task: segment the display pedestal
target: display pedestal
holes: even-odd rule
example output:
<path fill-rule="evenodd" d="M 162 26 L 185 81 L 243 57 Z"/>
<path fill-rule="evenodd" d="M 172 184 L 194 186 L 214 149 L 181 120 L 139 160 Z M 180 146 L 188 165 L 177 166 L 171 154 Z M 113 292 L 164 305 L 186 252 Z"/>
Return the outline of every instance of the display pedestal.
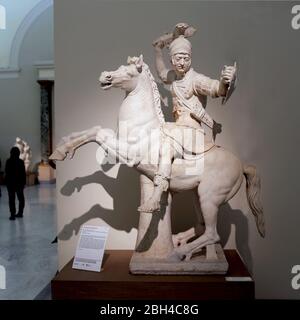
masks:
<path fill-rule="evenodd" d="M 55 183 L 55 173 L 54 169 L 48 164 L 42 163 L 38 166 L 38 172 L 39 182 L 42 183 Z"/>
<path fill-rule="evenodd" d="M 96 272 L 77 270 L 72 268 L 73 259 L 65 266 L 51 282 L 52 294 L 52 299 L 57 300 L 64 299 L 88 299 L 111 300 L 118 299 L 135 300 L 139 299 L 170 300 L 205 300 L 218 299 L 222 300 L 235 299 L 254 299 L 254 282 L 239 256 L 235 250 L 225 250 L 224 252 L 229 265 L 228 271 L 226 275 L 134 275 L 129 273 L 129 265 L 133 252 L 130 250 L 108 250 L 105 254 L 101 272 Z"/>

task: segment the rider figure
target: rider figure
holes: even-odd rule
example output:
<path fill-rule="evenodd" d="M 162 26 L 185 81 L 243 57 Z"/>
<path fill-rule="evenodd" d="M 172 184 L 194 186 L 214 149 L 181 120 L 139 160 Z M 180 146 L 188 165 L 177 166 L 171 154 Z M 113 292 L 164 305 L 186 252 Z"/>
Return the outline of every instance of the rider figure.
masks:
<path fill-rule="evenodd" d="M 183 126 L 202 130 L 202 122 L 213 130 L 213 137 L 216 133 L 220 133 L 221 126 L 214 121 L 205 109 L 208 96 L 215 98 L 220 96 L 225 97 L 230 83 L 233 78 L 235 70 L 234 66 L 225 66 L 222 71 L 220 80 L 215 80 L 198 73 L 191 68 L 191 59 L 192 47 L 190 41 L 185 38 L 184 31 L 188 26 L 185 24 L 179 24 L 176 26 L 177 36 L 171 43 L 169 47 L 169 52 L 173 70 L 167 69 L 164 63 L 162 49 L 166 46 L 163 40 L 154 42 L 156 58 L 156 66 L 159 77 L 166 84 L 171 84 L 171 89 L 173 104 L 173 113 L 177 126 Z M 158 170 L 154 177 L 154 191 L 151 198 L 139 207 L 139 211 L 146 212 L 153 212 L 160 209 L 160 202 L 162 193 L 168 189 L 172 163 L 175 155 L 175 149 L 170 154 L 170 149 L 163 145 L 160 151 Z"/>

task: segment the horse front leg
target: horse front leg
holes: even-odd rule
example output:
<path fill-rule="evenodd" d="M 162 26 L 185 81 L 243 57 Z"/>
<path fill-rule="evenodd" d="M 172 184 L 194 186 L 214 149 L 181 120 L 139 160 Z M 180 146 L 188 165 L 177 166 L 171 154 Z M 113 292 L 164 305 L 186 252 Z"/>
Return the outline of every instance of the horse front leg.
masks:
<path fill-rule="evenodd" d="M 174 247 L 179 247 L 186 244 L 190 239 L 196 236 L 195 227 L 191 227 L 191 228 L 183 232 L 182 232 L 172 235 L 172 239 Z"/>
<path fill-rule="evenodd" d="M 101 129 L 101 127 L 100 126 L 96 126 L 92 128 L 84 131 L 73 133 L 67 136 L 62 138 L 60 142 L 57 146 L 56 148 L 49 158 L 51 160 L 57 160 L 61 161 L 65 159 L 68 154 L 71 159 L 74 156 L 75 150 L 81 146 L 86 144 L 90 142 L 97 142 L 96 138 L 98 133 Z"/>
<path fill-rule="evenodd" d="M 49 159 L 52 160 L 58 160 L 62 161 L 68 156 L 72 158 L 77 148 L 81 146 L 91 142 L 95 142 L 101 146 L 105 151 L 110 158 L 115 164 L 119 161 L 131 166 L 135 164 L 136 160 L 135 153 L 130 154 L 128 145 L 126 141 L 122 141 L 117 138 L 113 130 L 109 129 L 102 129 L 99 125 L 92 128 L 81 132 L 76 132 L 62 138 L 60 142 L 54 151 L 51 155 Z"/>

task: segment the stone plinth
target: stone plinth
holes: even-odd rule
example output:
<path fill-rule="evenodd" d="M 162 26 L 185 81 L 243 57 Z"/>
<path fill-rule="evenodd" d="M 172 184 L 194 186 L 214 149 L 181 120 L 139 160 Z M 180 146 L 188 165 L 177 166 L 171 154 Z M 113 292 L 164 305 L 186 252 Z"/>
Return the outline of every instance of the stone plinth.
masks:
<path fill-rule="evenodd" d="M 42 183 L 55 183 L 56 178 L 55 177 L 55 172 L 53 168 L 48 164 L 40 164 L 38 168 L 38 174 L 39 182 Z"/>
<path fill-rule="evenodd" d="M 183 261 L 177 262 L 159 259 L 145 259 L 144 257 L 140 257 L 137 252 L 134 253 L 131 259 L 129 267 L 131 273 L 136 274 L 171 275 L 195 275 L 200 274 L 225 274 L 228 270 L 228 264 L 222 248 L 219 244 L 215 246 L 216 252 L 216 256 L 212 258 L 207 257 L 206 251 L 204 250 L 187 261 Z"/>

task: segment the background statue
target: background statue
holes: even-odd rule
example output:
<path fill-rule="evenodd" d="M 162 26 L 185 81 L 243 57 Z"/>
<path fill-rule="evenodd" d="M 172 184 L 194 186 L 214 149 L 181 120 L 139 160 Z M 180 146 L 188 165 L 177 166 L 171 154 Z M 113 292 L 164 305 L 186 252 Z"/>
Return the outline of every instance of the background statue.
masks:
<path fill-rule="evenodd" d="M 215 266 L 222 253 L 216 251 L 215 245 L 220 239 L 217 230 L 217 218 L 219 206 L 230 200 L 240 188 L 245 176 L 247 184 L 247 196 L 250 208 L 255 218 L 258 230 L 261 235 L 265 235 L 264 217 L 260 199 L 260 179 L 254 166 L 242 164 L 240 160 L 230 152 L 221 147 L 213 145 L 196 154 L 187 151 L 184 143 L 180 143 L 175 136 L 174 141 L 182 157 L 176 158 L 172 165 L 171 175 L 168 188 L 163 194 L 161 207 L 158 213 L 153 215 L 148 212 L 140 212 L 140 219 L 135 253 L 130 264 L 130 270 L 134 273 L 202 273 L 208 272 L 225 273 L 227 270 Z M 91 142 L 96 142 L 105 150 L 110 159 L 124 163 L 138 170 L 141 174 L 141 206 L 149 200 L 153 193 L 155 187 L 153 181 L 158 168 L 159 158 L 159 151 L 163 147 L 166 125 L 160 103 L 160 96 L 154 79 L 147 65 L 141 56 L 128 59 L 128 65 L 119 67 L 116 71 L 103 72 L 99 78 L 102 89 L 107 90 L 113 87 L 122 89 L 127 93 L 121 105 L 119 115 L 119 130 L 115 133 L 109 129 L 103 129 L 99 126 L 64 137 L 51 156 L 50 160 L 64 160 L 68 154 L 72 158 L 75 150 L 81 146 Z M 172 198 L 175 193 L 189 189 L 193 190 L 198 197 L 205 225 L 204 234 L 197 234 L 197 226 L 177 236 L 172 237 L 171 222 L 171 206 Z M 207 247 L 207 259 L 214 262 L 209 266 L 216 269 L 205 270 L 198 262 L 198 257 L 193 255 Z M 195 236 L 195 240 L 187 242 Z M 174 133 L 170 130 L 169 137 Z"/>
<path fill-rule="evenodd" d="M 32 156 L 32 152 L 30 147 L 27 142 L 18 137 L 16 138 L 16 142 L 14 146 L 18 147 L 20 151 L 20 159 L 22 159 L 24 161 L 26 173 L 29 173 L 30 169 L 31 162 Z"/>

